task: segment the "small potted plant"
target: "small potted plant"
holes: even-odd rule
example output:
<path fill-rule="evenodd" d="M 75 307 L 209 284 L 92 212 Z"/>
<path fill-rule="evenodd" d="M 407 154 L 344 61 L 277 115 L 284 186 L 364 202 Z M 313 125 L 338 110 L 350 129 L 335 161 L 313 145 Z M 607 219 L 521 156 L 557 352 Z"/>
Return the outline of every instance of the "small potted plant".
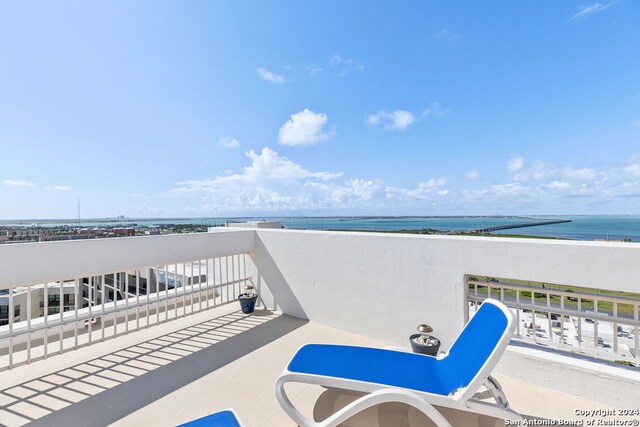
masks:
<path fill-rule="evenodd" d="M 433 329 L 430 325 L 422 324 L 417 327 L 419 334 L 414 334 L 409 337 L 413 352 L 433 356 L 437 356 L 440 345 L 440 340 L 430 335 Z"/>
<path fill-rule="evenodd" d="M 255 291 L 255 287 L 251 282 L 247 282 L 244 288 L 244 292 L 239 295 L 238 298 L 240 302 L 241 308 L 243 313 L 251 313 L 254 311 L 256 302 L 259 295 Z"/>

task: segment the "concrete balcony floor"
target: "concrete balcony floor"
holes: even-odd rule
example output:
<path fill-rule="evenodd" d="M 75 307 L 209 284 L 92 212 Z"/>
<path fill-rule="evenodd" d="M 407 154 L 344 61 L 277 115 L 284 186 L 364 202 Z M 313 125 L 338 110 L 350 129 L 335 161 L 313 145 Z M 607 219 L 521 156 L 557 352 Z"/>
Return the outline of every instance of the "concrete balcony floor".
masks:
<path fill-rule="evenodd" d="M 279 407 L 274 394 L 275 380 L 298 347 L 307 342 L 325 342 L 386 347 L 393 344 L 364 337 L 323 325 L 263 310 L 250 315 L 241 314 L 236 304 L 229 304 L 135 332 L 3 372 L 0 394 L 0 425 L 14 426 L 27 424 L 40 425 L 136 426 L 141 425 L 173 426 L 225 408 L 234 407 L 248 426 L 291 426 L 295 425 Z M 513 408 L 527 417 L 559 419 L 572 419 L 576 409 L 610 409 L 617 400 L 591 398 L 562 391 L 556 384 L 580 382 L 580 369 L 562 369 L 543 362 L 549 371 L 540 375 L 522 363 L 522 356 L 508 351 L 493 375 L 501 382 Z M 316 419 L 322 419 L 359 396 L 349 392 L 291 383 L 288 388 L 289 397 L 307 414 L 313 414 Z M 402 404 L 384 404 L 370 409 L 347 421 L 347 426 L 427 426 L 433 424 L 417 411 Z M 472 414 L 444 410 L 445 415 L 454 426 L 501 426 L 504 421 L 477 417 Z M 636 382 L 622 383 L 607 378 L 612 389 L 623 387 L 630 396 L 637 395 Z M 597 397 L 598 389 L 590 394 Z"/>

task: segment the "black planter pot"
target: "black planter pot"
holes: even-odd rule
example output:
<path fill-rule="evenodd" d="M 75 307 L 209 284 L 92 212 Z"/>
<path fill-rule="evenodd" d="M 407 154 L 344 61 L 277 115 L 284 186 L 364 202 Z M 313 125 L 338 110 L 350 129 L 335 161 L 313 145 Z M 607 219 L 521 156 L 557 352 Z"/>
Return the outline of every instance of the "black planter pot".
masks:
<path fill-rule="evenodd" d="M 251 313 L 254 311 L 256 302 L 258 297 L 256 293 L 248 295 L 249 294 L 240 294 L 238 298 L 240 302 L 241 308 L 243 313 Z"/>
<path fill-rule="evenodd" d="M 415 337 L 416 338 L 420 337 L 420 334 L 414 334 L 410 336 L 410 341 L 413 353 L 418 353 L 433 356 L 437 356 L 440 346 L 440 342 L 438 338 L 432 337 L 437 342 L 433 345 L 429 345 L 421 344 L 415 341 Z"/>

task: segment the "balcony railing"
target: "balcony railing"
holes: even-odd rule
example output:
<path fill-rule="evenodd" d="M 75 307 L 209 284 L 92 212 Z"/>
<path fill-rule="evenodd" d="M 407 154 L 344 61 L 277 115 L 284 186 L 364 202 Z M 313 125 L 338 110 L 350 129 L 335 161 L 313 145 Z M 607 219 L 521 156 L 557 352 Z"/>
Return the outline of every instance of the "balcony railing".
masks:
<path fill-rule="evenodd" d="M 504 283 L 476 283 L 469 292 L 465 272 L 564 283 L 570 281 L 609 291 L 639 292 L 636 285 L 640 272 L 640 244 L 549 241 L 443 236 L 408 236 L 366 233 L 320 232 L 289 230 L 218 230 L 208 233 L 8 245 L 0 247 L 0 288 L 11 292 L 0 296 L 2 303 L 20 307 L 21 317 L 12 317 L 8 325 L 0 326 L 0 369 L 46 357 L 54 351 L 64 351 L 184 315 L 211 306 L 233 301 L 245 281 L 253 280 L 266 308 L 369 336 L 373 330 L 378 338 L 405 346 L 408 332 L 424 321 L 433 326 L 444 347 L 452 343 L 468 315 L 469 303 L 478 303 L 489 296 L 501 298 L 517 312 L 519 337 L 547 346 L 635 363 L 638 355 L 638 304 L 624 300 L 606 301 L 613 296 L 565 294 L 558 291 L 535 289 L 545 298 L 524 298 L 526 289 Z M 32 309 L 40 300 L 26 301 L 38 286 L 48 295 L 60 292 L 61 282 L 79 304 L 69 311 L 38 318 Z M 607 340 L 605 328 L 607 321 L 615 333 Z M 594 308 L 594 313 L 587 312 L 587 299 Z M 611 314 L 603 313 L 606 304 L 611 306 Z"/>
<path fill-rule="evenodd" d="M 247 253 L 234 253 L 229 255 L 137 268 L 73 278 L 65 278 L 52 282 L 8 287 L 9 313 L 13 313 L 16 300 L 20 298 L 21 312 L 25 318 L 20 320 L 11 315 L 6 325 L 0 327 L 0 370 L 8 369 L 70 350 L 168 321 L 236 300 L 244 284 L 253 280 L 247 269 Z M 47 314 L 54 307 L 58 309 L 59 313 L 42 316 L 35 315 L 34 292 L 43 292 L 43 301 L 39 305 Z M 64 293 L 69 294 L 69 286 L 73 287 L 74 303 L 70 307 L 64 299 Z M 179 277 L 184 279 L 169 287 L 163 277 Z M 55 306 L 49 305 L 49 296 L 57 293 L 60 298 Z M 113 301 L 97 297 L 113 290 Z M 87 297 L 84 301 L 81 297 L 84 289 Z M 110 276 L 113 280 L 105 280 L 105 276 Z M 140 282 L 145 281 L 145 286 L 141 287 Z M 89 306 L 83 308 L 83 302 Z"/>
<path fill-rule="evenodd" d="M 574 289 L 560 289 L 515 283 L 503 279 L 499 280 L 492 278 L 488 281 L 482 281 L 468 274 L 465 278 L 467 296 L 472 314 L 485 298 L 499 299 L 514 311 L 517 320 L 516 339 L 522 340 L 564 351 L 583 354 L 602 359 L 635 365 L 640 366 L 640 342 L 639 299 L 594 292 L 581 291 Z"/>

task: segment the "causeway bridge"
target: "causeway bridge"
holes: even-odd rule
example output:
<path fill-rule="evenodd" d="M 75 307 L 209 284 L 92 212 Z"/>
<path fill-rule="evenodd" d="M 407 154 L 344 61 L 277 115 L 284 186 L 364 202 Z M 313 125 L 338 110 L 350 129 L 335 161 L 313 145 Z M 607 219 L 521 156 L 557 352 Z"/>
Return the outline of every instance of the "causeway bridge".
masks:
<path fill-rule="evenodd" d="M 554 224 L 571 222 L 571 219 L 548 219 L 550 220 L 545 220 L 533 222 L 529 222 L 503 225 L 493 226 L 481 228 L 465 231 L 465 233 L 483 233 L 495 231 L 499 230 L 520 228 L 537 226 Z"/>

